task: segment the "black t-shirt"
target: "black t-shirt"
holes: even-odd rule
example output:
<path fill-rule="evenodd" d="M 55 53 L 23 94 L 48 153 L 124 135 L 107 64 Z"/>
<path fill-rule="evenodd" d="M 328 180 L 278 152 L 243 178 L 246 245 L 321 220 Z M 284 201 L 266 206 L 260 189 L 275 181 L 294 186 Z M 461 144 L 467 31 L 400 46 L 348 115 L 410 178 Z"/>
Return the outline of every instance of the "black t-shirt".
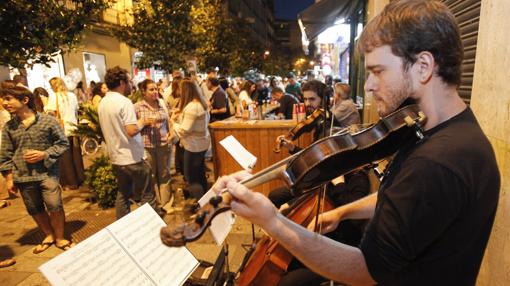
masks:
<path fill-rule="evenodd" d="M 381 285 L 474 285 L 493 223 L 499 196 L 500 179 L 494 153 L 488 140 L 482 131 L 471 110 L 469 108 L 445 122 L 426 132 L 428 138 L 421 142 L 401 149 L 388 168 L 388 172 L 380 187 L 375 213 L 367 228 L 360 247 L 372 277 Z"/>
<path fill-rule="evenodd" d="M 226 108 L 226 112 L 222 113 L 219 113 L 211 114 L 210 119 L 211 122 L 222 120 L 227 118 L 231 116 L 230 115 L 228 104 L 228 101 L 226 93 L 221 87 L 218 87 L 214 92 L 211 97 L 210 102 L 211 100 L 212 109 L 217 109 Z"/>
<path fill-rule="evenodd" d="M 278 113 L 282 113 L 285 117 L 285 119 L 292 119 L 293 111 L 293 105 L 299 103 L 299 102 L 296 97 L 295 97 L 291 94 L 284 94 L 280 99 L 279 101 L 280 105 L 278 111 Z"/>

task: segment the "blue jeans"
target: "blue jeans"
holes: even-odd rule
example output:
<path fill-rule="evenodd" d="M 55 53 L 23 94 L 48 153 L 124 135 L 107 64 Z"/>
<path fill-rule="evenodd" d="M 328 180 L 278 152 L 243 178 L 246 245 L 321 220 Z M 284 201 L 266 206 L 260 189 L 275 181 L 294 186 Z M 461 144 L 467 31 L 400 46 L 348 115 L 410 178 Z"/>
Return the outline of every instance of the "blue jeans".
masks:
<path fill-rule="evenodd" d="M 153 186 L 151 182 L 151 167 L 144 161 L 142 161 L 137 163 L 128 165 L 112 165 L 115 174 L 117 178 L 119 190 L 118 189 L 116 200 L 116 216 L 118 220 L 130 212 L 130 203 L 129 199 L 135 194 L 139 194 L 142 204 L 149 203 L 152 208 L 156 210 L 156 199 Z"/>
<path fill-rule="evenodd" d="M 61 188 L 56 178 L 48 178 L 42 181 L 22 183 L 16 183 L 16 187 L 19 189 L 28 213 L 32 216 L 45 211 L 45 204 L 48 212 L 55 212 L 63 210 L 63 206 L 61 194 Z"/>

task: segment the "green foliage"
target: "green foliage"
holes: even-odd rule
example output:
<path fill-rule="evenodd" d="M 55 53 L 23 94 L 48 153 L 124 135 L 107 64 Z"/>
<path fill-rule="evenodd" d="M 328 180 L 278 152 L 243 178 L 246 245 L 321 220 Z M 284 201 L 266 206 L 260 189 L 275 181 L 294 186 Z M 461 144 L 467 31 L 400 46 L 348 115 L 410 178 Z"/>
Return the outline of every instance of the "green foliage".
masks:
<path fill-rule="evenodd" d="M 85 177 L 86 175 L 85 183 L 89 188 L 91 190 L 96 193 L 97 198 L 99 206 L 103 208 L 108 208 L 114 206 L 118 188 L 116 178 L 113 173 L 112 166 L 107 156 L 102 156 L 97 158 L 92 161 L 93 162 L 91 166 L 85 170 Z"/>
<path fill-rule="evenodd" d="M 73 124 L 78 128 L 73 132 L 73 136 L 76 136 L 84 138 L 91 138 L 95 139 L 99 143 L 104 140 L 99 121 L 98 113 L 96 108 L 92 104 L 84 103 L 86 104 L 81 104 L 79 109 L 78 120 L 79 124 Z"/>
<path fill-rule="evenodd" d="M 136 65 L 140 68 L 146 68 L 156 66 L 168 71 L 185 67 L 186 58 L 197 58 L 199 67 L 203 70 L 208 67 L 219 66 L 223 73 L 240 74 L 251 68 L 261 69 L 263 48 L 251 36 L 247 24 L 240 19 L 230 17 L 223 9 L 221 0 L 177 0 L 173 1 L 161 0 L 147 0 L 138 2 L 133 9 L 134 25 L 114 28 L 114 33 L 117 37 L 131 46 L 143 52 L 143 56 L 137 60 Z"/>
<path fill-rule="evenodd" d="M 114 34 L 120 39 L 132 47 L 136 48 L 143 52 L 143 56 L 137 60 L 136 65 L 140 68 L 146 68 L 154 66 L 156 63 L 164 69 L 169 71 L 186 65 L 184 57 L 193 51 L 195 43 L 191 35 L 191 26 L 189 14 L 191 9 L 191 0 L 175 0 L 171 1 L 163 0 L 153 0 L 151 1 L 138 1 L 133 8 L 132 14 L 134 19 L 134 24 L 130 26 L 125 26 L 113 28 Z"/>
<path fill-rule="evenodd" d="M 273 51 L 264 61 L 262 67 L 262 72 L 269 75 L 274 75 L 287 76 L 288 72 L 292 70 L 292 60 L 291 55 L 283 53 L 277 50 Z"/>
<path fill-rule="evenodd" d="M 81 33 L 86 26 L 97 20 L 101 12 L 108 8 L 112 0 L 69 0 L 65 1 L 45 0 L 38 1 L 22 0 L 9 0 L 0 2 L 0 47 L 0 65 L 10 65 L 16 68 L 23 68 L 27 65 L 38 63 L 46 64 L 52 61 L 51 57 L 62 51 L 67 51 L 78 45 L 81 40 Z"/>

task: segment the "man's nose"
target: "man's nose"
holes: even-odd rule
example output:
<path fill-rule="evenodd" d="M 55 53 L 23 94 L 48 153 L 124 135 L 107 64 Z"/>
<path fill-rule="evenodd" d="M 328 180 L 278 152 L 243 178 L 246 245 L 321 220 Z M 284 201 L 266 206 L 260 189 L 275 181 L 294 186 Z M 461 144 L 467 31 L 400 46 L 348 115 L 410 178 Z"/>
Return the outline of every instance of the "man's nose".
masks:
<path fill-rule="evenodd" d="M 375 90 L 376 86 L 375 80 L 373 76 L 369 75 L 367 75 L 365 83 L 364 88 L 366 92 L 371 92 Z"/>

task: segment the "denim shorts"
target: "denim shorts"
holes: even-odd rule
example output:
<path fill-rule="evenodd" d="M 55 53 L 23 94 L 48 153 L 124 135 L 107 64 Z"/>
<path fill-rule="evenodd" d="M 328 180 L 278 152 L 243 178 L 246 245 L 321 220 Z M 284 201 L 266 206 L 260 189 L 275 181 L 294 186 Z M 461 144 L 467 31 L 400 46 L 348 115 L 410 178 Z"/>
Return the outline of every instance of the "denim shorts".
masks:
<path fill-rule="evenodd" d="M 62 198 L 61 194 L 62 190 L 57 180 L 53 178 L 48 178 L 42 181 L 22 183 L 16 183 L 16 187 L 20 190 L 23 200 L 27 210 L 30 215 L 35 215 L 44 211 L 46 205 L 46 209 L 50 212 L 55 212 L 63 210 Z"/>

